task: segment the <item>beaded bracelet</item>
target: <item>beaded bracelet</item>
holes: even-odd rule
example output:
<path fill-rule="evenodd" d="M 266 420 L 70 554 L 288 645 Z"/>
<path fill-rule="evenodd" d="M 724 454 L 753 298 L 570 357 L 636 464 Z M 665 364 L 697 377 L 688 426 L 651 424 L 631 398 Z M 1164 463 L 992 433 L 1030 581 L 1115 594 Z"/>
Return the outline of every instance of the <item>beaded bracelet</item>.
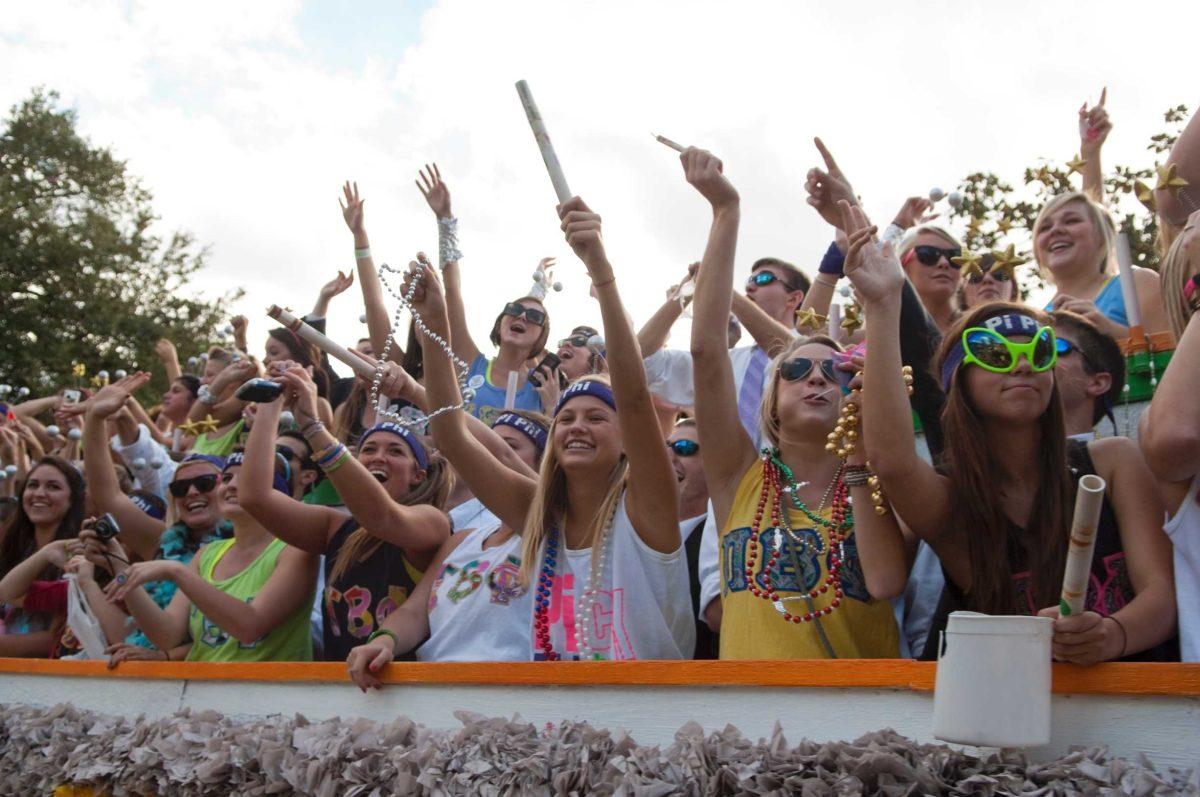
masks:
<path fill-rule="evenodd" d="M 397 634 L 387 629 L 380 628 L 370 634 L 367 641 L 368 643 L 381 636 L 387 636 L 392 639 L 393 647 L 393 653 L 399 642 L 399 638 Z"/>

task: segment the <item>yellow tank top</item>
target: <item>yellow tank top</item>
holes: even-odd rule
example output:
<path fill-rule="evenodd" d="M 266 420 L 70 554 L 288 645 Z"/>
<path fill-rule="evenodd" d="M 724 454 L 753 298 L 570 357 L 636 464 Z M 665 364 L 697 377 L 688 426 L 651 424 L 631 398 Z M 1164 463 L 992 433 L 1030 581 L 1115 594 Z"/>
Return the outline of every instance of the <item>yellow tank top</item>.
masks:
<path fill-rule="evenodd" d="M 720 535 L 721 589 L 723 612 L 720 640 L 720 659 L 894 658 L 899 655 L 898 633 L 890 602 L 871 599 L 867 591 L 852 532 L 844 542 L 845 558 L 839 575 L 844 596 L 834 612 L 811 622 L 795 623 L 786 620 L 771 602 L 751 593 L 745 570 L 751 529 L 763 482 L 763 465 L 756 461 L 739 482 L 730 516 Z M 809 601 L 806 596 L 829 576 L 829 530 L 815 525 L 801 512 L 792 507 L 787 515 L 793 534 L 785 530 L 777 536 L 769 524 L 771 495 L 761 535 L 766 554 L 757 545 L 754 580 L 763 589 L 762 570 L 779 537 L 783 553 L 769 577 L 780 598 L 798 597 L 783 604 L 791 613 L 801 615 L 828 607 L 835 596 L 832 589 Z M 830 519 L 828 508 L 820 516 Z"/>

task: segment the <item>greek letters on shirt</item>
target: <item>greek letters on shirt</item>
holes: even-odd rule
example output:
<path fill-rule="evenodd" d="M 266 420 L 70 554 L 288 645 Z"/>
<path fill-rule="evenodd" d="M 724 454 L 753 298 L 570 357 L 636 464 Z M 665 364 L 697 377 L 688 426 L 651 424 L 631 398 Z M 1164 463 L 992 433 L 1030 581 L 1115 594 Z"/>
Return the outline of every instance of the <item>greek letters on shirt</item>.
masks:
<path fill-rule="evenodd" d="M 344 630 L 357 639 L 365 639 L 397 608 L 407 599 L 407 591 L 403 586 L 389 585 L 387 597 L 380 600 L 374 617 L 370 610 L 373 601 L 371 590 L 357 585 L 343 591 L 335 588 L 327 584 L 324 595 L 325 617 L 326 626 L 335 637 L 341 637 Z M 339 602 L 344 602 L 346 606 L 347 628 L 343 629 L 338 622 L 336 609 Z"/>
<path fill-rule="evenodd" d="M 635 658 L 635 653 L 625 622 L 625 604 L 624 589 L 596 591 L 591 616 L 582 618 L 587 636 L 587 642 L 593 655 L 604 660 L 626 660 Z M 573 574 L 569 573 L 553 576 L 548 617 L 550 627 L 560 626 L 565 640 L 565 653 L 560 653 L 566 660 L 579 659 L 579 651 L 576 639 L 575 581 Z M 533 660 L 545 660 L 545 653 L 535 646 Z M 557 637 L 554 644 L 557 651 L 560 647 Z"/>
<path fill-rule="evenodd" d="M 1121 551 L 1097 559 L 1090 573 L 1085 601 L 1085 610 L 1094 612 L 1102 616 L 1111 615 L 1123 608 L 1135 593 L 1128 571 L 1125 553 Z M 1030 614 L 1036 614 L 1041 607 L 1036 606 L 1030 571 L 1013 574 L 1013 587 L 1019 606 L 1025 607 Z"/>
<path fill-rule="evenodd" d="M 779 592 L 807 592 L 817 587 L 828 570 L 832 553 L 827 547 L 827 542 L 817 530 L 793 528 L 793 532 L 800 542 L 794 541 L 785 530 L 779 535 L 782 543 L 781 554 L 770 575 L 771 586 Z M 721 559 L 724 590 L 727 594 L 749 589 L 749 581 L 745 573 L 747 554 L 751 533 L 749 526 L 729 531 L 721 540 L 723 555 Z M 852 534 L 844 542 L 845 557 L 839 576 L 842 588 L 846 597 L 865 603 L 870 601 L 857 551 L 856 537 Z M 775 548 L 776 536 L 774 529 L 764 529 L 758 537 L 765 551 L 759 556 L 754 581 L 759 589 L 768 589 L 761 574 Z"/>
<path fill-rule="evenodd" d="M 443 583 L 451 584 L 444 597 L 456 605 L 471 595 L 486 582 L 491 603 L 505 606 L 525 592 L 519 583 L 520 561 L 518 556 L 510 554 L 498 563 L 490 559 L 477 558 L 459 567 L 452 564 L 443 564 L 431 591 L 428 608 L 431 612 L 436 605 Z"/>
<path fill-rule="evenodd" d="M 197 642 L 212 648 L 220 648 L 228 642 L 230 636 L 206 616 L 201 615 L 202 629 L 200 638 Z M 238 650 L 249 650 L 255 648 L 268 635 L 265 634 L 249 643 L 238 643 Z M 193 603 L 189 608 L 189 614 L 193 617 L 200 613 Z M 253 597 L 245 599 L 247 604 L 251 603 Z"/>

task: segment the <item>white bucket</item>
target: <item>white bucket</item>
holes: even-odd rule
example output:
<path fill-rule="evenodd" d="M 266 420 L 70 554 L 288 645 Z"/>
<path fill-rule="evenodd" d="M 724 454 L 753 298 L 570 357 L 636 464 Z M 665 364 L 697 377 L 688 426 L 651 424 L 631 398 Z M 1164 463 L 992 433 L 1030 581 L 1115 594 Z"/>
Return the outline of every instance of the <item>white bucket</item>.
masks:
<path fill-rule="evenodd" d="M 1051 647 L 1053 619 L 1046 617 L 1020 616 L 992 616 L 968 612 L 955 612 L 950 615 L 939 653 L 934 700 L 933 735 L 943 741 L 990 747 L 1020 748 L 1047 745 L 1050 740 Z"/>

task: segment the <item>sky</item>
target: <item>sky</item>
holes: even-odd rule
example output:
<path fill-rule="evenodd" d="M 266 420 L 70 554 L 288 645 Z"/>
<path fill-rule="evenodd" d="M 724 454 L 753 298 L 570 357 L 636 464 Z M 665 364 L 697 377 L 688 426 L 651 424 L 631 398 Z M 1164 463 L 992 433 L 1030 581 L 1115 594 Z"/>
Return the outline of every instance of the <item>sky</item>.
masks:
<path fill-rule="evenodd" d="M 813 273 L 832 232 L 804 202 L 804 174 L 820 161 L 811 138 L 821 135 L 882 227 L 907 196 L 952 186 L 967 173 L 988 169 L 1015 183 L 1040 156 L 1064 162 L 1078 150 L 1076 110 L 1106 87 L 1114 130 L 1105 149 L 1105 162 L 1149 166 L 1153 159 L 1144 146 L 1170 105 L 1200 106 L 1200 71 L 1186 39 L 1169 34 L 1200 26 L 1200 4 L 993 2 L 852 3 L 589 0 L 360 0 L 175 3 L 41 1 L 6 4 L 0 19 L 0 108 L 8 109 L 39 85 L 57 90 L 92 143 L 112 148 L 153 193 L 160 231 L 188 230 L 209 248 L 208 266 L 196 280 L 196 291 L 213 296 L 239 285 L 247 292 L 233 309 L 250 317 L 252 348 L 264 341 L 270 303 L 308 311 L 322 282 L 354 265 L 352 240 L 336 205 L 343 179 L 359 182 L 375 259 L 402 266 L 420 249 L 436 257 L 437 225 L 413 182 L 422 164 L 437 161 L 450 189 L 460 228 L 466 302 L 475 339 L 487 350 L 487 332 L 505 300 L 527 293 L 538 259 L 555 255 L 564 290 L 548 299 L 554 341 L 576 324 L 600 322 L 585 273 L 558 231 L 554 194 L 514 90 L 515 80 L 529 80 L 571 187 L 603 216 L 607 246 L 626 305 L 636 322 L 646 320 L 703 249 L 709 218 L 705 202 L 684 182 L 677 155 L 651 139 L 654 132 L 716 152 L 743 199 L 738 272 L 761 256 L 782 257 Z M 365 334 L 357 285 L 330 306 L 329 332 L 348 344 Z M 672 345 L 687 347 L 686 320 L 673 330 Z"/>

